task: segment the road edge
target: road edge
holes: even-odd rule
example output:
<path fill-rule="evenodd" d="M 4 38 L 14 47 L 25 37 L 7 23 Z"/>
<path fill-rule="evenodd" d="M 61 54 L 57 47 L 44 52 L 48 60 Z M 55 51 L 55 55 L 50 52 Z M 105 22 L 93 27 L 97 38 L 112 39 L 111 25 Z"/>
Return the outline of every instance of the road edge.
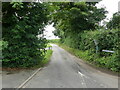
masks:
<path fill-rule="evenodd" d="M 28 78 L 21 84 L 18 86 L 16 90 L 19 90 L 21 88 L 29 81 L 40 71 L 43 69 L 41 68 L 40 68 L 35 71 L 37 72 L 35 72 Z"/>

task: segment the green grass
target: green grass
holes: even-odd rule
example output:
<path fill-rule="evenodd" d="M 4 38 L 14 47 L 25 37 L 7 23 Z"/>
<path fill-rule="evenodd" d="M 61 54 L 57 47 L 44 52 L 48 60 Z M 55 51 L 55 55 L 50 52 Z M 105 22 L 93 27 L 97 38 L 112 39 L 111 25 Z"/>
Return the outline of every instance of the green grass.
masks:
<path fill-rule="evenodd" d="M 51 39 L 53 40 L 48 40 L 50 44 L 51 43 L 55 43 L 53 44 L 59 43 L 60 39 Z"/>
<path fill-rule="evenodd" d="M 30 69 L 34 69 L 38 68 L 43 67 L 48 64 L 52 55 L 53 51 L 50 49 L 51 50 L 47 50 L 45 55 L 44 60 L 42 60 L 39 64 L 34 66 L 35 67 L 28 68 Z"/>
<path fill-rule="evenodd" d="M 37 65 L 31 68 L 34 68 L 32 69 L 43 67 L 47 64 L 48 64 L 52 55 L 53 51 L 50 49 L 51 50 L 47 50 L 45 56 L 44 60 L 43 60 Z"/>
<path fill-rule="evenodd" d="M 48 42 L 47 47 L 47 48 L 52 47 Z"/>
<path fill-rule="evenodd" d="M 50 58 L 52 54 L 53 51 L 51 50 L 47 50 L 45 57 L 45 58 L 46 59 L 42 60 L 41 65 L 42 66 L 46 65 L 50 60 Z"/>

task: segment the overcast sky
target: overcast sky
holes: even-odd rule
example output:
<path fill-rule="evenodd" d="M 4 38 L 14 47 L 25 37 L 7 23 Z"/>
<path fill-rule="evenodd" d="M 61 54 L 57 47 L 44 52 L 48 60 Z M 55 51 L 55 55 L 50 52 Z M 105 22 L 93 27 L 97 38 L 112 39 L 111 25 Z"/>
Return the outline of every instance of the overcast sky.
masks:
<path fill-rule="evenodd" d="M 109 13 L 108 12 L 107 17 L 108 19 L 112 18 L 112 15 L 116 12 L 118 12 L 118 1 L 120 4 L 120 0 L 103 0 L 97 4 L 97 5 L 98 8 L 102 7 L 106 7 L 106 9 Z M 51 32 L 55 30 L 56 29 L 52 26 L 54 25 L 48 25 L 47 27 L 46 25 L 45 32 L 45 38 L 50 39 L 56 39 L 59 37 L 53 36 L 55 35 Z M 120 9 L 120 6 L 119 7 Z"/>
<path fill-rule="evenodd" d="M 110 19 L 112 17 L 113 13 L 118 12 L 118 2 L 120 2 L 120 0 L 103 0 L 96 5 L 98 8 L 101 7 L 106 7 L 106 10 L 110 13 L 107 14 L 107 18 Z M 120 9 L 120 6 L 119 7 Z"/>

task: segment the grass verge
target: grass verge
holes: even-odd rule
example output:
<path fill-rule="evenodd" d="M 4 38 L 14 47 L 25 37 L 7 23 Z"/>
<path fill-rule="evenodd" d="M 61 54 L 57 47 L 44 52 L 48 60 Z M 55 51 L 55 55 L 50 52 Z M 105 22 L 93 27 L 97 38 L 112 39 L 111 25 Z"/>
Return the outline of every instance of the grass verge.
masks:
<path fill-rule="evenodd" d="M 58 45 L 72 54 L 79 58 L 83 60 L 94 67 L 98 68 L 103 71 L 105 70 L 106 71 L 112 71 L 113 73 L 116 72 L 114 73 L 119 72 L 119 67 L 118 62 L 115 61 L 115 58 L 113 54 L 113 56 L 105 57 L 99 57 L 96 55 L 95 54 L 91 55 L 88 50 L 84 51 L 79 50 L 77 49 L 71 48 L 63 44 L 56 44 Z"/>
<path fill-rule="evenodd" d="M 53 51 L 50 49 L 51 50 L 47 50 L 45 57 L 45 61 L 44 59 L 41 63 L 42 66 L 46 65 L 49 61 Z"/>
<path fill-rule="evenodd" d="M 32 67 L 33 69 L 43 67 L 47 64 L 49 63 L 51 55 L 52 55 L 53 51 L 50 49 L 49 48 L 46 52 L 46 54 L 44 60 L 41 61 L 40 64 L 36 65 L 37 66 Z"/>

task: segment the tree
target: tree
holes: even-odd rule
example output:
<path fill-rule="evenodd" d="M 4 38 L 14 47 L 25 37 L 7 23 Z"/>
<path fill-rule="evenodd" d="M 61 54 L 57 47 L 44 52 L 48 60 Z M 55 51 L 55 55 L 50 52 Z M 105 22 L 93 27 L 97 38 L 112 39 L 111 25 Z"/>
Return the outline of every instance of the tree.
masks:
<path fill-rule="evenodd" d="M 72 47 L 79 48 L 79 44 L 80 38 L 81 38 L 80 33 L 86 30 L 94 30 L 99 27 L 99 22 L 105 18 L 106 17 L 105 15 L 106 11 L 102 8 L 98 9 L 95 5 L 97 3 L 90 2 L 92 3 L 84 2 L 69 2 L 65 3 L 61 2 L 62 3 L 55 2 L 57 3 L 52 3 L 53 7 L 56 7 L 54 11 L 53 11 L 51 15 L 52 19 L 52 22 L 54 22 L 54 25 L 56 29 L 55 34 L 56 35 L 60 37 L 62 41 L 62 42 L 66 43 L 70 46 Z"/>
<path fill-rule="evenodd" d="M 2 23 L 3 27 L 3 40 L 8 42 L 8 47 L 4 49 L 3 50 L 3 55 L 4 57 L 2 62 L 3 66 L 12 67 L 28 67 L 33 66 L 39 64 L 44 57 L 44 52 L 39 50 L 42 49 L 46 47 L 46 39 L 42 37 L 38 38 L 37 35 L 43 34 L 44 28 L 48 21 L 48 20 L 47 16 L 49 12 L 47 10 L 47 6 L 43 3 L 36 3 L 28 2 L 30 3 L 12 2 L 14 3 L 4 2 L 6 3 L 2 3 L 2 7 L 3 7 L 2 11 L 3 15 Z"/>
<path fill-rule="evenodd" d="M 114 29 L 118 28 L 119 30 L 120 26 L 120 12 L 117 12 L 113 14 L 113 18 L 108 22 L 107 27 L 109 29 Z"/>

